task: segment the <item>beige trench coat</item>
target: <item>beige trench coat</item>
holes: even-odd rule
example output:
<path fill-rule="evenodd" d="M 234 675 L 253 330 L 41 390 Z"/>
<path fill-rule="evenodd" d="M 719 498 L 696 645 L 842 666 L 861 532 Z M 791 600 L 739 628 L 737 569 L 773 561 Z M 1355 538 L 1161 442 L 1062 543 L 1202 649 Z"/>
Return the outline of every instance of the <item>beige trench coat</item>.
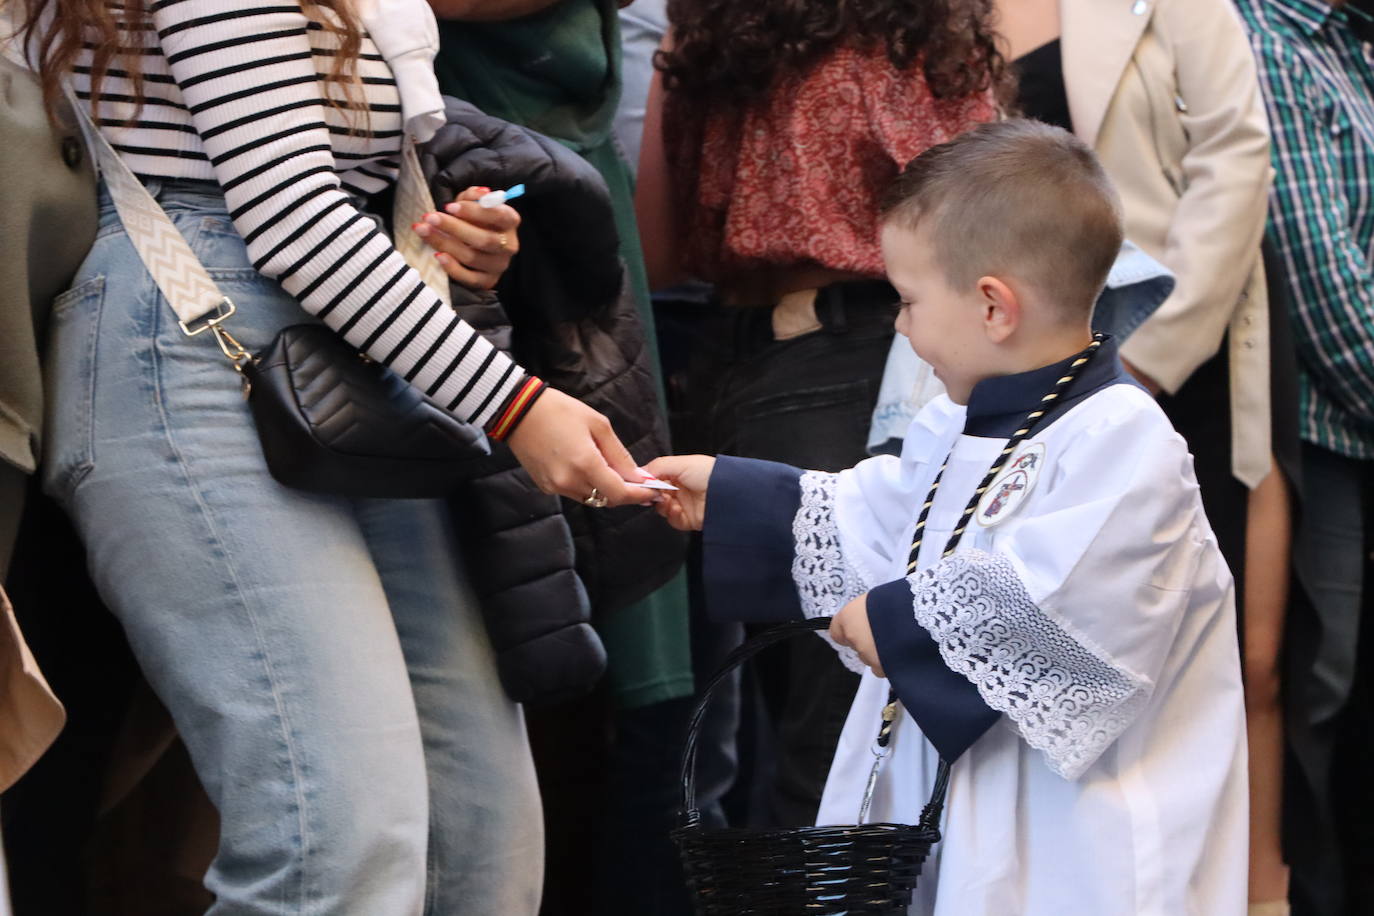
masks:
<path fill-rule="evenodd" d="M 1170 298 L 1123 344 L 1122 355 L 1168 391 L 1174 393 L 1195 370 L 1217 352 L 1229 328 L 1234 473 L 1246 486 L 1255 487 L 1271 468 L 1268 307 L 1260 250 L 1271 180 L 1268 125 L 1247 38 L 1229 0 L 1060 0 L 1062 68 L 1075 132 L 1095 150 L 1122 196 L 1127 237 L 1176 273 L 1178 283 Z"/>

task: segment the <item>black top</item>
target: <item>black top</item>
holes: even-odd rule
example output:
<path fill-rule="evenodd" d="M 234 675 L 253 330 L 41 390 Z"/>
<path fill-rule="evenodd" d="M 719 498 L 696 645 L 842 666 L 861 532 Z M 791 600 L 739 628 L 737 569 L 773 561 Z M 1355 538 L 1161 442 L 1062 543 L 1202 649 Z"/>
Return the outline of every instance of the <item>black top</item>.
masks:
<path fill-rule="evenodd" d="M 1024 116 L 1071 131 L 1073 130 L 1062 71 L 1060 40 L 1055 39 L 1015 59 L 1013 67 L 1019 82 L 1017 102 Z"/>

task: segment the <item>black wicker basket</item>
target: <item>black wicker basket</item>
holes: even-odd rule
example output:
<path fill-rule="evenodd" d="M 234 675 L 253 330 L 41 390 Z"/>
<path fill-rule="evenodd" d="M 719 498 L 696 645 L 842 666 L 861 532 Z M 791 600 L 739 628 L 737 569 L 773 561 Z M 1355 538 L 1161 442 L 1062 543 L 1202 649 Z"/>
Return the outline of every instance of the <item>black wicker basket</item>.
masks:
<path fill-rule="evenodd" d="M 695 755 L 702 718 L 714 690 L 735 668 L 764 648 L 796 634 L 826 629 L 830 619 L 819 618 L 781 625 L 755 637 L 734 651 L 709 681 L 693 713 L 683 758 L 681 775 L 683 798 L 680 827 L 673 832 L 698 916 L 742 916 L 746 914 L 875 914 L 905 916 L 924 861 L 940 835 L 938 825 L 948 782 L 948 765 L 941 761 L 932 793 L 917 826 L 887 823 L 782 829 L 702 829 L 695 801 Z"/>

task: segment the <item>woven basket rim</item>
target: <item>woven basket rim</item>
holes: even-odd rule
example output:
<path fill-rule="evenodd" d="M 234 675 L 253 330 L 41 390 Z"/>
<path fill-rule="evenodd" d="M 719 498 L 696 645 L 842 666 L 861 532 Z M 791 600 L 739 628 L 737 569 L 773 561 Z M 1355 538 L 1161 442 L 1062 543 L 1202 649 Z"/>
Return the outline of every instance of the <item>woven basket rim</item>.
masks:
<path fill-rule="evenodd" d="M 670 836 L 703 840 L 752 838 L 761 840 L 843 836 L 854 838 L 861 838 L 868 834 L 874 837 L 894 837 L 904 834 L 908 834 L 938 842 L 941 833 L 938 828 L 909 824 L 889 822 L 878 822 L 859 825 L 835 825 L 780 828 L 729 827 L 706 829 L 699 825 L 681 825 L 670 831 Z"/>

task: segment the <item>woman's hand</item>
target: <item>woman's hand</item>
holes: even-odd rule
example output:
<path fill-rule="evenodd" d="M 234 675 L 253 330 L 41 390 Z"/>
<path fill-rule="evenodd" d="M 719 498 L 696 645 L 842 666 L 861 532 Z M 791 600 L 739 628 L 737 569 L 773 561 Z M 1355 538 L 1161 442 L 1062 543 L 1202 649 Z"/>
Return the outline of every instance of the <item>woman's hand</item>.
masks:
<path fill-rule="evenodd" d="M 519 213 L 505 203 L 492 208 L 481 208 L 476 201 L 490 189 L 473 187 L 462 192 L 440 212 L 427 213 L 422 222 L 415 224 L 414 229 L 436 252 L 436 256 L 451 280 L 473 289 L 491 289 L 496 285 L 519 249 L 517 230 L 521 220 Z"/>
<path fill-rule="evenodd" d="M 655 491 L 630 485 L 625 481 L 644 479 L 632 457 L 618 439 L 606 417 L 579 401 L 550 387 L 543 392 L 505 441 L 542 492 L 555 493 L 584 503 L 594 497 L 605 499 L 607 506 L 651 503 L 655 498 Z"/>

